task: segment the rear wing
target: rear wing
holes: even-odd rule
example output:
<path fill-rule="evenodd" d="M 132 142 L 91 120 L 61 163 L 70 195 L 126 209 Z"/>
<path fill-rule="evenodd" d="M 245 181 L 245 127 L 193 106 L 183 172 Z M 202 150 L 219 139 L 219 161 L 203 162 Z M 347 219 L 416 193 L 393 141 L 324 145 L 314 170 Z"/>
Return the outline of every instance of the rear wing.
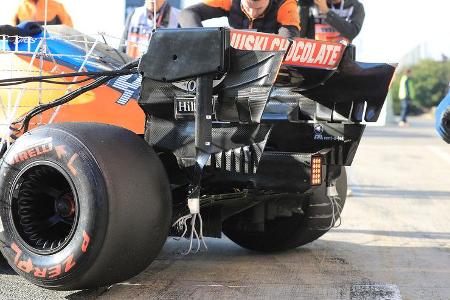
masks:
<path fill-rule="evenodd" d="M 320 104 L 321 120 L 330 121 L 374 122 L 378 119 L 388 92 L 389 85 L 396 67 L 386 64 L 366 64 L 355 62 L 350 48 L 345 44 L 318 41 L 300 38 L 292 40 L 276 35 L 222 28 L 198 28 L 194 29 L 167 29 L 157 30 L 152 37 L 147 53 L 142 57 L 139 68 L 144 77 L 159 82 L 173 82 L 196 79 L 200 76 L 208 74 L 217 79 L 222 78 L 221 84 L 214 88 L 213 94 L 217 95 L 216 116 L 218 121 L 246 123 L 260 123 L 263 111 L 267 104 L 273 87 L 286 87 L 291 92 Z"/>

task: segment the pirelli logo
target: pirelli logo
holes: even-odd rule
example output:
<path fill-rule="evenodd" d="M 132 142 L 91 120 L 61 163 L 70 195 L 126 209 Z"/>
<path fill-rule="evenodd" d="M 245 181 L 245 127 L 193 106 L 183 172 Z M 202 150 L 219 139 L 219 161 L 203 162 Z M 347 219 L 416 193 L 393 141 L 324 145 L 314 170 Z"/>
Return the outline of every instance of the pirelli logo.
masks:
<path fill-rule="evenodd" d="M 8 158 L 8 163 L 12 165 L 25 161 L 31 158 L 40 156 L 46 153 L 53 151 L 54 147 L 53 146 L 52 138 L 47 138 L 42 140 L 19 152 L 12 156 Z"/>

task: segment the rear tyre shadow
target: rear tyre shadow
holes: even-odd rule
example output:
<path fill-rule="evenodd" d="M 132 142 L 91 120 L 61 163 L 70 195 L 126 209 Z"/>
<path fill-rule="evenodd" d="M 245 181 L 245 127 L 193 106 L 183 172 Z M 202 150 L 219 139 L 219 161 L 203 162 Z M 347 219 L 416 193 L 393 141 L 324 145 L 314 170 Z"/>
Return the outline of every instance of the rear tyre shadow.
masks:
<path fill-rule="evenodd" d="M 9 265 L 6 260 L 2 255 L 0 252 L 0 275 L 15 275 L 16 273 Z"/>

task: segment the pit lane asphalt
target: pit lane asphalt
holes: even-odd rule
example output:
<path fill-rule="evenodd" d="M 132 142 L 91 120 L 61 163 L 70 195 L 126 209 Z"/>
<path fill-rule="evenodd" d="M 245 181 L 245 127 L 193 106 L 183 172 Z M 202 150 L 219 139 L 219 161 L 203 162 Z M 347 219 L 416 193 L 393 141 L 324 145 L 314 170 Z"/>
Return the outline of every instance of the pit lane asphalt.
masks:
<path fill-rule="evenodd" d="M 0 266 L 0 299 L 149 299 L 153 298 L 172 299 L 184 298 L 205 299 L 230 299 L 243 298 L 278 299 L 450 299 L 450 146 L 440 141 L 433 130 L 431 120 L 421 118 L 412 120 L 412 126 L 408 128 L 399 128 L 395 126 L 368 129 L 349 173 L 350 186 L 353 194 L 348 200 L 342 216 L 343 224 L 307 246 L 283 253 L 264 255 L 244 250 L 227 239 L 218 240 L 208 239 L 209 252 L 184 257 L 178 253 L 187 246 L 187 242 L 168 241 L 159 257 L 146 271 L 125 283 L 115 285 L 107 290 L 72 292 L 62 292 L 48 291 L 34 286 L 19 277 L 7 266 Z"/>

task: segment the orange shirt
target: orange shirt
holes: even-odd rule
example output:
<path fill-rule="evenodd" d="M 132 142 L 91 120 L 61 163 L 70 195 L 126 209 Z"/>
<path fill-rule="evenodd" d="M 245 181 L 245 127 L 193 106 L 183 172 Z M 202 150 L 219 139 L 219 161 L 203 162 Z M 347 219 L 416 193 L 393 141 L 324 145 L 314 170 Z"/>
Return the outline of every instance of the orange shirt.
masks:
<path fill-rule="evenodd" d="M 24 21 L 34 21 L 44 25 L 45 17 L 45 8 L 46 0 L 39 0 L 35 1 L 31 0 L 24 0 L 20 5 L 14 17 L 13 21 L 13 25 L 16 25 Z M 56 25 L 63 24 L 68 26 L 73 27 L 73 24 L 71 18 L 67 12 L 62 4 L 54 0 L 47 0 L 48 5 L 47 10 L 47 25 Z"/>
<path fill-rule="evenodd" d="M 286 0 L 281 5 L 278 10 L 277 15 L 277 22 L 282 26 L 294 26 L 298 29 L 300 29 L 300 20 L 297 5 L 297 0 Z M 211 7 L 221 8 L 228 13 L 231 9 L 233 0 L 204 0 L 203 3 Z"/>

